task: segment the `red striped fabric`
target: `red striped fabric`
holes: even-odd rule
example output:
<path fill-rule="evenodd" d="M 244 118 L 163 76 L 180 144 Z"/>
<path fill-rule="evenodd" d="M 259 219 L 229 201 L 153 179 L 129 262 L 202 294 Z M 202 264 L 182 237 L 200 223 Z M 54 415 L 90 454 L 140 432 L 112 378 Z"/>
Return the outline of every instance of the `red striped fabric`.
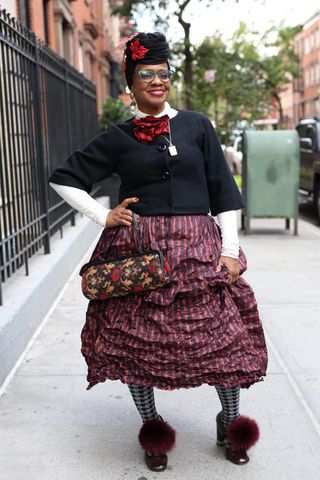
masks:
<path fill-rule="evenodd" d="M 201 384 L 248 387 L 254 383 L 263 380 L 267 366 L 267 350 L 257 305 L 252 289 L 241 276 L 235 284 L 229 284 L 227 269 L 215 273 L 215 267 L 221 252 L 221 232 L 210 215 L 180 215 L 175 216 L 142 216 L 138 218 L 144 249 L 161 249 L 171 266 L 173 278 L 171 284 L 143 294 L 115 298 L 105 301 L 90 301 L 87 308 L 86 321 L 81 333 L 82 351 L 88 366 L 88 389 L 100 382 L 119 379 L 124 383 L 152 386 L 166 390 L 195 387 Z M 109 247 L 110 258 L 134 253 L 136 249 L 133 227 L 104 228 L 90 260 L 101 259 L 100 255 Z M 242 274 L 246 269 L 246 257 L 241 249 L 239 260 Z"/>

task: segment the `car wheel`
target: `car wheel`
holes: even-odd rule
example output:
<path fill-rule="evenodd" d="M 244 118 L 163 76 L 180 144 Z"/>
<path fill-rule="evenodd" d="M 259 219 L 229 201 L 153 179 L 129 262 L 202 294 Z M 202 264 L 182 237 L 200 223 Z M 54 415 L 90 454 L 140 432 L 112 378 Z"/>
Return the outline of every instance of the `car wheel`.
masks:
<path fill-rule="evenodd" d="M 314 205 L 315 213 L 316 213 L 319 224 L 320 224 L 320 181 L 317 181 L 317 182 L 314 189 Z"/>

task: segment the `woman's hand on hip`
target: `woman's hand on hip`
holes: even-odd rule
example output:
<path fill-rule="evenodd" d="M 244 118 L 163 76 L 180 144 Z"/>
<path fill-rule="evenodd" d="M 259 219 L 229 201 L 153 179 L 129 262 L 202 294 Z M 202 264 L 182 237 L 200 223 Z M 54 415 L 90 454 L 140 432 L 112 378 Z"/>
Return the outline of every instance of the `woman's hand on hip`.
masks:
<path fill-rule="evenodd" d="M 130 197 L 132 198 L 127 198 L 120 204 L 111 210 L 108 214 L 106 219 L 105 226 L 108 228 L 114 227 L 120 225 L 131 226 L 132 222 L 132 211 L 127 208 L 131 203 L 135 203 L 140 200 L 136 197 Z"/>
<path fill-rule="evenodd" d="M 221 271 L 222 267 L 224 266 L 228 268 L 230 277 L 230 282 L 233 283 L 237 281 L 239 277 L 240 273 L 240 270 L 239 263 L 238 259 L 233 258 L 224 256 L 221 256 L 218 261 L 217 267 L 216 268 L 216 272 Z"/>

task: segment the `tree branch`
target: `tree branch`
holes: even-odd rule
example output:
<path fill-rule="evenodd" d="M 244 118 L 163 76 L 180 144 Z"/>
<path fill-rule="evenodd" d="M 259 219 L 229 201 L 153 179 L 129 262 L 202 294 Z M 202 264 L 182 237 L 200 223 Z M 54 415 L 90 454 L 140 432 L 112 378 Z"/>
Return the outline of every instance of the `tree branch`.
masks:
<path fill-rule="evenodd" d="M 185 21 L 182 17 L 185 9 L 187 7 L 191 0 L 184 0 L 183 3 L 177 2 L 179 7 L 179 11 L 174 14 L 178 17 L 179 24 L 180 23 L 183 27 L 185 31 L 188 26 L 190 27 L 191 25 L 190 23 Z"/>

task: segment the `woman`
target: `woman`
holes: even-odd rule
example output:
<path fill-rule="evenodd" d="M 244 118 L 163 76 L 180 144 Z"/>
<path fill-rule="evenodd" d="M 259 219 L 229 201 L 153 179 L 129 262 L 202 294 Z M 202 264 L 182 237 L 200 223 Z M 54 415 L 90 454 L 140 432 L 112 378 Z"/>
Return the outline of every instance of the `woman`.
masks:
<path fill-rule="evenodd" d="M 267 353 L 263 331 L 252 289 L 239 275 L 246 269 L 246 259 L 239 245 L 237 231 L 236 210 L 243 207 L 243 201 L 224 159 L 219 142 L 210 121 L 201 113 L 172 109 L 167 101 L 172 73 L 168 62 L 170 50 L 164 34 L 157 33 L 138 33 L 126 40 L 123 62 L 123 70 L 135 108 L 134 117 L 120 124 L 111 126 L 82 149 L 75 151 L 49 178 L 50 185 L 71 205 L 105 227 L 90 259 L 97 260 L 108 247 L 111 258 L 131 254 L 136 251 L 132 223 L 132 212 L 136 213 L 145 249 L 160 249 L 172 268 L 172 283 L 154 291 L 101 301 L 90 301 L 82 334 L 82 351 L 88 366 L 88 389 L 107 379 L 120 380 L 128 386 L 143 422 L 138 439 L 145 452 L 145 461 L 150 470 L 161 471 L 167 467 L 167 454 L 175 445 L 175 431 L 156 411 L 153 387 L 167 390 L 195 387 L 205 383 L 215 386 L 223 408 L 217 416 L 217 444 L 225 447 L 226 458 L 236 464 L 248 463 L 247 449 L 257 441 L 259 433 L 256 421 L 239 415 L 239 388 L 247 388 L 266 375 Z M 116 171 L 121 179 L 118 207 L 108 210 L 89 196 L 92 185 Z M 219 228 L 209 214 L 218 216 Z"/>

